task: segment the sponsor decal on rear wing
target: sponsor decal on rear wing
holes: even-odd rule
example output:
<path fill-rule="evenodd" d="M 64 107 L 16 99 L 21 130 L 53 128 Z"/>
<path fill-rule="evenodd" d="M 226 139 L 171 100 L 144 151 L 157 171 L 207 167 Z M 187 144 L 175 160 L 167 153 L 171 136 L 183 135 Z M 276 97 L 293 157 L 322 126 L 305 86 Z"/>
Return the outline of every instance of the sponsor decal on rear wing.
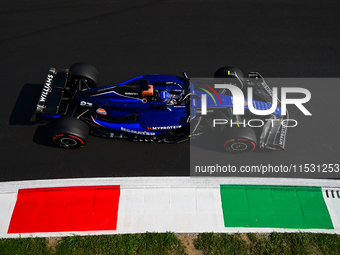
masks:
<path fill-rule="evenodd" d="M 57 70 L 52 67 L 48 71 L 48 73 L 40 95 L 39 100 L 37 104 L 36 111 L 38 113 L 51 113 L 53 114 L 58 113 L 59 109 L 60 102 L 65 90 L 68 79 L 68 70 Z"/>
<path fill-rule="evenodd" d="M 48 73 L 45 81 L 44 86 L 40 95 L 36 111 L 41 114 L 46 107 L 46 102 L 48 95 L 51 91 L 51 87 L 52 81 L 54 77 L 56 74 L 56 69 L 54 68 L 50 68 L 48 71 Z"/>

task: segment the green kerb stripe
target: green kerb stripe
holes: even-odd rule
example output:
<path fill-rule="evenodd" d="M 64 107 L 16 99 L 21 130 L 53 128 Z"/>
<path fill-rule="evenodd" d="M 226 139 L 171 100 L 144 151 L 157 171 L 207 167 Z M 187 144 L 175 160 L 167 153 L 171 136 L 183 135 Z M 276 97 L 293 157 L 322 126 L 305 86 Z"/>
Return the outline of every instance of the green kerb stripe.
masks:
<path fill-rule="evenodd" d="M 221 196 L 225 227 L 257 227 L 280 228 L 305 229 L 333 229 L 333 225 L 326 205 L 322 195 L 322 191 L 320 187 L 302 187 L 280 186 L 252 186 L 230 185 L 220 185 Z"/>

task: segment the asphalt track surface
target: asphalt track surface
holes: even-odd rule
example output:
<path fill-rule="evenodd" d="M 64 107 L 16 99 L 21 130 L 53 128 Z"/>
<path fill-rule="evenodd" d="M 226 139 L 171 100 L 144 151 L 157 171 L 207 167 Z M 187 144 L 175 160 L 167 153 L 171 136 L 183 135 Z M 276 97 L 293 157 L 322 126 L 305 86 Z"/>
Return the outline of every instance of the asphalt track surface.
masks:
<path fill-rule="evenodd" d="M 211 77 L 218 67 L 229 65 L 237 66 L 244 71 L 258 71 L 265 77 L 340 77 L 340 24 L 339 19 L 340 1 L 219 1 L 85 1 L 79 3 L 69 1 L 3 1 L 0 13 L 1 34 L 0 41 L 1 74 L 0 129 L 0 154 L 1 164 L 0 181 L 66 178 L 133 176 L 189 176 L 190 142 L 175 145 L 136 143 L 91 137 L 85 148 L 70 151 L 55 147 L 50 139 L 51 125 L 36 122 L 34 115 L 35 107 L 48 67 L 67 68 L 76 62 L 92 63 L 100 72 L 100 85 L 112 85 L 142 74 L 159 73 L 179 75 L 185 70 L 191 77 Z M 255 153 L 244 156 L 228 157 L 231 163 L 236 165 L 246 161 L 249 166 L 269 162 L 281 163 L 290 162 L 315 163 L 339 163 L 339 126 L 338 116 L 340 87 L 315 84 L 307 88 L 312 92 L 312 102 L 307 105 L 313 116 L 294 129 L 288 131 L 286 151 L 276 153 Z M 305 119 L 298 109 L 291 109 L 295 117 Z"/>

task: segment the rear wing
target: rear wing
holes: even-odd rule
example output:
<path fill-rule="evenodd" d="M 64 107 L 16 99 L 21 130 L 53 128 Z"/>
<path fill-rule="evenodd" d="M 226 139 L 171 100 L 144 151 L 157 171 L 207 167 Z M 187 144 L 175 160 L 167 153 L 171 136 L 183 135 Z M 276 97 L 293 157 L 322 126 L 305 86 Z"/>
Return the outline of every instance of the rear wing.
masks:
<path fill-rule="evenodd" d="M 48 71 L 48 73 L 36 107 L 36 113 L 43 114 L 62 115 L 66 113 L 68 105 L 68 98 L 64 98 L 64 93 L 68 92 L 66 88 L 69 78 L 69 70 L 67 69 L 62 70 L 58 70 L 52 67 Z"/>

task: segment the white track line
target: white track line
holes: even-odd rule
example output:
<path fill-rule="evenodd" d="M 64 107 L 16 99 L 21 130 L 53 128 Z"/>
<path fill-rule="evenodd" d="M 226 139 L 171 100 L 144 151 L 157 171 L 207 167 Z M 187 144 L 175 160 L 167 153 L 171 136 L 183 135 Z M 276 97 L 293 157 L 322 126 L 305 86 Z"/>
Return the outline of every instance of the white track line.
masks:
<path fill-rule="evenodd" d="M 3 193 L 5 194 L 0 194 L 0 237 L 8 237 L 7 232 L 12 214 L 16 201 L 17 197 L 17 193 Z"/>
<path fill-rule="evenodd" d="M 336 195 L 336 191 L 339 191 L 340 193 L 340 189 L 327 189 L 323 188 L 323 196 L 329 212 L 331 217 L 334 228 L 335 229 L 338 231 L 340 230 L 340 198 L 336 196 L 332 197 L 332 196 L 329 191 L 332 190 L 333 190 Z M 326 194 L 326 190 L 328 190 L 328 197 Z"/>
<path fill-rule="evenodd" d="M 226 177 L 221 178 L 215 177 L 208 178 L 204 177 L 115 177 L 113 178 L 89 178 L 67 179 L 36 180 L 32 181 L 20 181 L 4 182 L 0 183 L 0 193 L 4 193 L 17 192 L 18 189 L 27 188 L 59 187 L 78 186 L 109 185 L 120 185 L 126 188 L 151 187 L 193 187 L 214 188 L 222 184 L 231 185 L 231 184 L 240 185 L 271 185 L 294 186 L 311 186 L 327 188 L 340 188 L 340 180 L 322 179 L 308 179 L 286 178 L 254 178 Z"/>

